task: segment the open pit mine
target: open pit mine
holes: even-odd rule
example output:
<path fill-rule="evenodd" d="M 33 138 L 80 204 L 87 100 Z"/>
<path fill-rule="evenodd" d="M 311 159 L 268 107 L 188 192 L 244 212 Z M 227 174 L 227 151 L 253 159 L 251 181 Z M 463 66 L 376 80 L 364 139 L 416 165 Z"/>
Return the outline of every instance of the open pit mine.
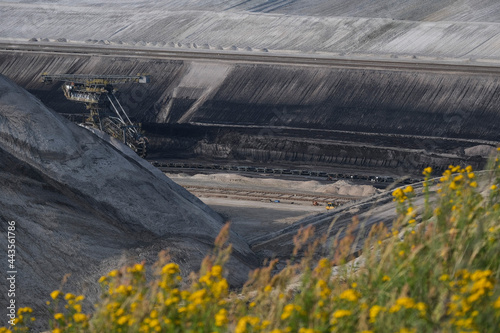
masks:
<path fill-rule="evenodd" d="M 500 5 L 495 1 L 391 1 L 261 0 L 129 2 L 84 0 L 80 2 L 35 0 L 0 2 L 0 231 L 7 232 L 7 221 L 16 221 L 17 303 L 33 305 L 38 317 L 44 318 L 44 304 L 50 291 L 57 289 L 66 274 L 71 274 L 64 288 L 89 295 L 89 304 L 98 298 L 97 278 L 109 270 L 131 262 L 153 263 L 159 251 L 166 249 L 186 274 L 198 267 L 225 222 L 232 221 L 230 241 L 234 247 L 228 281 L 234 286 L 241 286 L 249 272 L 268 258 L 289 259 L 294 237 L 301 226 L 313 225 L 318 232 L 343 237 L 343 229 L 355 215 L 370 225 L 380 222 L 390 225 L 395 215 L 389 189 L 404 183 L 418 183 L 423 168 L 430 166 L 438 172 L 453 164 L 482 168 L 500 140 Z M 7 238 L 1 237 L 0 248 L 7 248 Z M 2 306 L 9 301 L 2 290 Z"/>

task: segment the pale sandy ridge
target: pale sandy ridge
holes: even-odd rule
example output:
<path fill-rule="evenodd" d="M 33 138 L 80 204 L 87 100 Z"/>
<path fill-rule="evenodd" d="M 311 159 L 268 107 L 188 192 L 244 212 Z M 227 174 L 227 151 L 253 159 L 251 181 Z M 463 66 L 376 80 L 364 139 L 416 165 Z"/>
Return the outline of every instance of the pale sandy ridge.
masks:
<path fill-rule="evenodd" d="M 0 3 L 1 24 L 0 28 L 0 38 L 27 40 L 33 38 L 83 43 L 120 44 L 139 46 L 196 48 L 208 46 L 213 49 L 240 50 L 262 50 L 309 53 L 322 52 L 344 55 L 360 54 L 389 57 L 394 56 L 468 59 L 473 61 L 500 58 L 500 26 L 497 13 L 498 5 L 489 1 L 474 6 L 468 1 L 458 6 L 450 0 L 446 6 L 437 6 L 426 3 L 417 8 L 416 1 L 384 12 L 382 4 L 387 3 L 389 9 L 391 1 L 379 1 L 374 8 L 365 1 L 353 7 L 344 2 L 333 4 L 322 1 L 316 1 L 307 5 L 303 1 L 282 7 L 291 8 L 298 5 L 297 10 L 263 12 L 254 7 L 240 6 L 234 2 L 210 2 L 201 6 L 192 1 L 181 8 L 175 0 L 160 5 L 145 1 L 137 4 L 109 2 L 94 7 L 94 1 L 83 1 L 76 4 L 64 1 L 56 4 L 47 2 L 11 3 Z M 316 17 L 316 9 L 330 6 L 339 10 L 320 10 L 328 15 Z"/>

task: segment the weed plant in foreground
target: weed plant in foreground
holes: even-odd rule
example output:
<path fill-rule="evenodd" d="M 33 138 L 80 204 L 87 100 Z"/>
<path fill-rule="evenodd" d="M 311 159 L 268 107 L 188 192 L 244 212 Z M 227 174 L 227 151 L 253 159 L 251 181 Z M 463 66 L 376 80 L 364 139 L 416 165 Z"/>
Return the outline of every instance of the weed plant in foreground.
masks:
<path fill-rule="evenodd" d="M 346 237 L 335 243 L 331 256 L 315 260 L 315 250 L 324 240 L 313 240 L 311 229 L 303 230 L 296 238 L 295 257 L 300 247 L 305 247 L 301 261 L 291 262 L 277 274 L 273 274 L 276 261 L 272 261 L 265 267 L 254 271 L 243 289 L 231 291 L 225 278 L 224 266 L 230 255 L 231 247 L 226 245 L 229 227 L 224 228 L 216 241 L 214 250 L 203 262 L 199 273 L 191 275 L 189 281 L 182 281 L 178 265 L 161 256 L 154 269 L 154 279 L 147 281 L 143 263 L 113 271 L 100 279 L 102 294 L 92 314 L 83 314 L 81 306 L 84 296 L 54 291 L 48 306 L 54 313 L 49 324 L 52 332 L 292 332 L 308 333 L 323 332 L 500 332 L 500 222 L 500 164 L 497 157 L 478 180 L 471 167 L 450 166 L 436 184 L 431 179 L 431 168 L 424 169 L 425 180 L 422 189 L 425 203 L 423 207 L 414 206 L 416 191 L 412 186 L 396 189 L 393 194 L 398 216 L 390 230 L 381 224 L 373 227 L 364 243 L 359 268 L 348 257 L 354 250 L 352 228 L 346 231 Z M 31 324 L 31 308 L 20 308 L 16 325 L 8 329 L 3 327 L 0 332 L 26 332 Z"/>

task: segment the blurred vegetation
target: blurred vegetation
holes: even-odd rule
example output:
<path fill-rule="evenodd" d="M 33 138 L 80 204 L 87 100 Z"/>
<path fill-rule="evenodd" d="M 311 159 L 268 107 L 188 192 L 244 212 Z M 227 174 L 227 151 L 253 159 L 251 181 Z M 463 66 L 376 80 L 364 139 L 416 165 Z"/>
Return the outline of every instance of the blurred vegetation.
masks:
<path fill-rule="evenodd" d="M 497 157 L 478 177 L 470 167 L 449 166 L 440 179 L 433 179 L 431 167 L 424 170 L 425 181 L 422 188 L 425 203 L 422 208 L 415 205 L 416 190 L 411 186 L 394 190 L 393 195 L 398 215 L 390 230 L 382 224 L 373 227 L 364 243 L 360 258 L 352 260 L 356 236 L 354 232 L 357 220 L 346 230 L 345 237 L 333 243 L 330 255 L 318 259 L 318 248 L 327 244 L 327 239 L 315 239 L 311 228 L 303 230 L 295 237 L 296 249 L 293 254 L 296 260 L 290 260 L 285 268 L 278 272 L 275 260 L 253 272 L 242 289 L 231 291 L 225 277 L 225 267 L 231 252 L 231 246 L 227 245 L 228 226 L 223 229 L 216 241 L 214 251 L 206 257 L 198 273 L 192 273 L 188 281 L 182 281 L 178 264 L 168 262 L 168 257 L 162 254 L 153 269 L 154 279 L 147 281 L 145 265 L 139 264 L 112 271 L 100 279 L 102 294 L 91 315 L 82 313 L 83 296 L 53 291 L 47 304 L 54 316 L 49 324 L 52 332 L 270 332 L 365 332 L 496 332 L 500 331 L 500 174 L 500 164 Z M 1 327 L 0 332 L 26 332 L 33 321 L 30 308 L 20 308 L 15 324 L 9 329 Z"/>

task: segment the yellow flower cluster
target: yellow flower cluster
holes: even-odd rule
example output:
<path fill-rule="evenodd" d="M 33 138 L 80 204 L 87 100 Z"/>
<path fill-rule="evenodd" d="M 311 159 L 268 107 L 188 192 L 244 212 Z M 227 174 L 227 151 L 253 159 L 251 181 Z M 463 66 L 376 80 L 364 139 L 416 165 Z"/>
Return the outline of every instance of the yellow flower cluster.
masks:
<path fill-rule="evenodd" d="M 120 271 L 115 270 L 100 279 L 103 290 L 101 306 L 96 311 L 101 318 L 96 318 L 95 321 L 102 323 L 101 330 L 123 332 L 127 331 L 148 332 L 161 332 L 167 330 L 181 330 L 188 328 L 193 331 L 204 331 L 216 329 L 225 330 L 228 323 L 228 312 L 225 306 L 229 286 L 223 275 L 222 265 L 214 265 L 205 271 L 207 272 L 194 282 L 189 290 L 181 290 L 182 279 L 179 266 L 174 263 L 168 263 L 158 270 L 158 277 L 150 287 L 146 282 L 146 270 L 143 264 L 138 264 Z"/>
<path fill-rule="evenodd" d="M 414 189 L 410 184 L 403 189 L 399 188 L 395 189 L 392 193 L 392 196 L 395 198 L 392 200 L 402 203 L 404 202 L 414 195 Z"/>
<path fill-rule="evenodd" d="M 418 310 L 421 316 L 425 316 L 425 314 L 427 307 L 423 302 L 420 302 L 416 303 L 412 298 L 408 297 L 402 297 L 397 299 L 394 305 L 390 307 L 389 312 L 392 313 L 400 311 L 402 309 L 414 309 Z"/>
<path fill-rule="evenodd" d="M 189 281 L 183 281 L 179 265 L 162 261 L 153 267 L 153 279 L 148 283 L 144 263 L 112 271 L 100 279 L 102 295 L 91 318 L 82 312 L 83 297 L 55 290 L 50 296 L 54 307 L 52 326 L 53 333 L 72 332 L 166 332 L 219 333 L 226 332 L 247 333 L 390 332 L 411 333 L 433 331 L 458 332 L 483 332 L 500 326 L 500 289 L 496 279 L 500 273 L 500 264 L 498 242 L 500 238 L 500 190 L 500 171 L 495 164 L 489 191 L 478 192 L 476 176 L 471 167 L 450 166 L 443 174 L 437 187 L 442 190 L 440 195 L 433 194 L 429 185 L 424 188 L 426 199 L 424 207 L 418 207 L 419 225 L 415 226 L 417 217 L 417 206 L 412 205 L 415 189 L 411 186 L 397 189 L 392 193 L 398 210 L 398 217 L 390 227 L 381 223 L 369 232 L 362 250 L 363 260 L 358 262 L 340 261 L 357 250 L 356 224 L 346 229 L 344 242 L 335 242 L 328 258 L 322 258 L 315 264 L 316 253 L 307 248 L 311 254 L 277 272 L 275 262 L 252 273 L 251 278 L 240 292 L 229 294 L 229 286 L 224 276 L 223 264 L 229 259 L 229 251 L 219 248 L 203 262 L 200 275 L 192 274 Z M 19 324 L 29 319 L 31 309 L 22 307 L 18 312 Z M 426 168 L 423 173 L 428 184 L 432 184 L 432 168 Z M 291 282 L 298 282 L 297 291 L 289 288 Z M 0 333 L 11 332 L 6 328 L 1 328 Z M 469 268 L 456 272 L 457 267 Z M 22 331 L 20 326 L 13 331 Z M 332 265 L 336 265 L 334 275 Z"/>
<path fill-rule="evenodd" d="M 35 321 L 35 317 L 31 315 L 33 311 L 30 307 L 22 307 L 17 310 L 17 316 L 14 320 L 14 332 L 30 332 L 29 327 L 31 323 Z M 0 333 L 4 329 L 6 333 L 7 332 L 11 332 L 5 328 L 1 328 L 0 327 Z"/>
<path fill-rule="evenodd" d="M 490 270 L 477 270 L 471 273 L 467 270 L 460 270 L 455 274 L 456 281 L 449 282 L 454 291 L 448 309 L 448 314 L 452 316 L 451 323 L 459 329 L 471 330 L 476 329 L 475 320 L 479 313 L 476 309 L 482 304 L 492 304 L 494 309 L 496 303 L 491 298 L 493 289 L 495 284 L 495 280 L 492 276 L 493 272 Z"/>
<path fill-rule="evenodd" d="M 282 313 L 281 316 L 281 320 L 285 320 L 292 316 L 295 312 L 300 313 L 302 309 L 299 305 L 291 304 L 287 304 L 284 308 Z"/>
<path fill-rule="evenodd" d="M 478 185 L 475 179 L 475 174 L 471 166 L 468 166 L 464 169 L 459 166 L 454 166 L 450 165 L 448 169 L 444 172 L 442 177 L 440 179 L 440 183 L 447 183 L 449 188 L 454 191 L 455 191 L 464 185 L 466 185 L 472 188 L 476 188 Z"/>
<path fill-rule="evenodd" d="M 357 291 L 353 289 L 348 289 L 344 291 L 339 295 L 340 300 L 341 299 L 344 299 L 352 302 L 356 302 L 359 298 L 360 297 L 360 293 Z"/>
<path fill-rule="evenodd" d="M 271 323 L 267 321 L 261 324 L 260 322 L 260 318 L 253 316 L 243 316 L 243 317 L 239 319 L 234 332 L 237 333 L 244 333 L 252 331 L 258 331 L 266 327 Z"/>
<path fill-rule="evenodd" d="M 376 319 L 379 314 L 380 313 L 386 311 L 386 308 L 378 305 L 375 305 L 371 307 L 369 311 L 369 320 L 371 323 L 375 323 Z"/>
<path fill-rule="evenodd" d="M 71 293 L 64 294 L 59 290 L 55 290 L 50 295 L 54 301 L 55 307 L 54 311 L 57 311 L 58 302 L 64 300 L 66 304 L 64 306 L 64 313 L 60 312 L 56 312 L 53 317 L 54 319 L 52 326 L 53 332 L 61 332 L 75 327 L 79 327 L 83 329 L 87 328 L 89 325 L 89 316 L 83 313 L 82 312 L 82 301 L 86 298 L 82 295 L 77 296 Z"/>

